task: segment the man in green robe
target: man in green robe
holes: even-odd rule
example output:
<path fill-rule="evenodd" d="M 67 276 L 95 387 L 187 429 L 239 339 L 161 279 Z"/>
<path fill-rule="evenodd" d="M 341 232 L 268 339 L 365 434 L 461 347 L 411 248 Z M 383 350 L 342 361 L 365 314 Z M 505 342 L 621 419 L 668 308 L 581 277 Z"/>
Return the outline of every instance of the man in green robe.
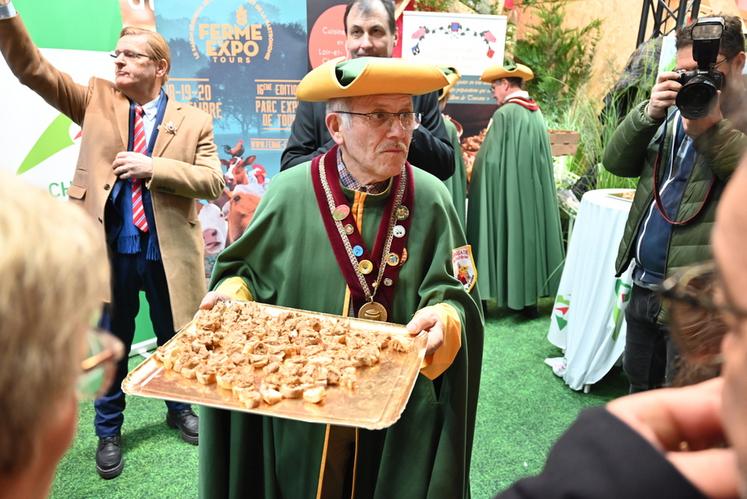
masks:
<path fill-rule="evenodd" d="M 527 317 L 537 317 L 537 298 L 555 294 L 559 283 L 564 254 L 548 132 L 539 107 L 522 88 L 523 82 L 533 78 L 532 70 L 520 64 L 507 63 L 505 67 L 495 66 L 485 70 L 481 79 L 492 84 L 494 95 L 500 107 L 493 115 L 486 137 L 476 157 L 469 192 L 467 237 L 473 249 L 479 276 L 478 285 L 482 299 L 495 299 L 498 306 L 520 311 Z"/>
<path fill-rule="evenodd" d="M 442 67 L 441 69 L 449 82 L 449 85 L 443 88 L 439 93 L 439 109 L 442 115 L 447 134 L 454 149 L 454 158 L 455 162 L 454 175 L 443 181 L 450 193 L 461 224 L 464 228 L 466 224 L 466 205 L 467 187 L 466 174 L 460 141 L 463 130 L 461 124 L 451 117 L 444 113 L 450 94 L 451 90 L 456 84 L 460 78 L 459 71 L 452 67 Z"/>
<path fill-rule="evenodd" d="M 411 95 L 437 90 L 446 82 L 436 67 L 406 63 L 398 59 L 359 58 L 348 61 L 333 60 L 320 66 L 307 75 L 296 90 L 299 100 L 328 101 L 326 122 L 336 146 L 325 154 L 275 177 L 245 234 L 218 256 L 209 292 L 201 306 L 209 309 L 219 300 L 240 298 L 319 312 L 362 316 L 374 309 L 393 322 L 407 325 L 411 332 L 428 331 L 426 359 L 401 419 L 385 430 L 373 431 L 310 423 L 207 408 L 201 408 L 200 471 L 200 497 L 312 498 L 460 498 L 469 496 L 469 470 L 482 354 L 483 328 L 475 280 L 457 281 L 454 269 L 470 266 L 463 258 L 467 244 L 446 188 L 438 179 L 406 163 L 407 150 L 419 117 L 413 112 Z M 396 89 L 397 94 L 386 94 L 388 88 Z"/>

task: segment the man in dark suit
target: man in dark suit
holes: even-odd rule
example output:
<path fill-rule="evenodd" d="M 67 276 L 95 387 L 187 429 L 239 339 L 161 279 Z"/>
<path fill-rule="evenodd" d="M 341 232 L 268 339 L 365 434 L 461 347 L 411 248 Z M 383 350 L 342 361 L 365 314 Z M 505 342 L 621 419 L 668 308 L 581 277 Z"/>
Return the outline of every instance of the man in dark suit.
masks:
<path fill-rule="evenodd" d="M 124 28 L 114 52 L 115 74 L 114 82 L 91 77 L 88 85 L 79 85 L 44 59 L 33 43 L 9 0 L 0 0 L 0 50 L 16 78 L 82 127 L 81 149 L 73 180 L 68 191 L 71 201 L 81 205 L 98 224 L 107 242 L 111 264 L 111 304 L 106 315 L 111 331 L 129 348 L 134 335 L 134 320 L 139 308 L 139 291 L 145 291 L 158 344 L 163 344 L 191 319 L 205 291 L 202 234 L 193 199 L 214 199 L 222 192 L 224 182 L 213 139 L 212 121 L 209 115 L 195 108 L 170 100 L 163 90 L 170 66 L 169 48 L 163 37 L 154 32 L 136 28 Z M 125 398 L 120 386 L 127 372 L 127 355 L 119 363 L 112 388 L 95 402 L 96 413 L 95 424 L 99 442 L 96 458 L 97 471 L 104 478 L 114 478 L 122 472 L 121 434 Z M 196 444 L 198 439 L 198 419 L 188 405 L 168 402 L 167 424 L 180 430 L 183 440 Z"/>
<path fill-rule="evenodd" d="M 397 39 L 395 22 L 394 3 L 390 0 L 353 0 L 348 3 L 345 13 L 344 22 L 346 37 L 346 48 L 349 59 L 365 56 L 382 57 L 391 57 L 394 45 Z M 454 173 L 454 150 L 450 143 L 438 106 L 438 96 L 436 91 L 413 98 L 414 111 L 421 114 L 420 126 L 414 131 L 408 157 L 410 163 L 427 171 L 442 180 L 448 179 Z M 299 102 L 289 140 L 281 158 L 281 171 L 311 160 L 315 156 L 325 153 L 335 144 L 329 134 L 325 123 L 326 111 L 324 103 Z"/>

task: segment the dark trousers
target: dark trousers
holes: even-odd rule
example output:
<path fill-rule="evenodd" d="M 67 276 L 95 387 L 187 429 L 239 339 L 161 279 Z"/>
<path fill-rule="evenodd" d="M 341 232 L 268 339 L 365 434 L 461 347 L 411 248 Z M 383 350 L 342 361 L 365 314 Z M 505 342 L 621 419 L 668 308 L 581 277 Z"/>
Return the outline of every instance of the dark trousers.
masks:
<path fill-rule="evenodd" d="M 631 298 L 625 313 L 627 327 L 626 332 L 626 341 L 623 359 L 623 368 L 630 383 L 630 393 L 639 392 L 671 384 L 675 371 L 677 353 L 670 336 L 668 326 L 657 323 L 656 318 L 661 309 L 661 299 L 657 293 L 649 289 L 634 285 L 632 291 Z"/>
<path fill-rule="evenodd" d="M 120 385 L 128 373 L 128 358 L 135 331 L 135 319 L 139 310 L 139 291 L 144 290 L 149 306 L 151 320 L 159 346 L 169 340 L 175 334 L 165 273 L 161 261 L 149 261 L 145 259 L 145 250 L 135 255 L 111 254 L 112 304 L 105 309 L 102 325 L 125 344 L 126 354 L 118 363 L 116 375 L 108 392 L 93 403 L 96 413 L 94 423 L 96 433 L 99 438 L 119 434 L 124 419 L 125 397 Z M 189 408 L 187 404 L 165 401 L 169 410 L 177 411 Z"/>

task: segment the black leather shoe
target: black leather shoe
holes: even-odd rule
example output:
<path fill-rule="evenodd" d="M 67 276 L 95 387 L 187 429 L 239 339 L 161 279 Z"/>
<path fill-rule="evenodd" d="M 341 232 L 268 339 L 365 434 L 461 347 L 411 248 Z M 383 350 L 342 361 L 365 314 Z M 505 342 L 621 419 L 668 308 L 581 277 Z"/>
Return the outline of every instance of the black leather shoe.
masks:
<path fill-rule="evenodd" d="M 124 467 L 121 448 L 121 435 L 115 435 L 108 437 L 100 437 L 96 454 L 96 468 L 99 475 L 105 479 L 112 479 L 120 475 Z"/>
<path fill-rule="evenodd" d="M 198 436 L 199 420 L 197 415 L 190 408 L 179 411 L 168 411 L 166 421 L 169 427 L 179 429 L 181 438 L 186 442 L 194 445 L 198 445 Z"/>

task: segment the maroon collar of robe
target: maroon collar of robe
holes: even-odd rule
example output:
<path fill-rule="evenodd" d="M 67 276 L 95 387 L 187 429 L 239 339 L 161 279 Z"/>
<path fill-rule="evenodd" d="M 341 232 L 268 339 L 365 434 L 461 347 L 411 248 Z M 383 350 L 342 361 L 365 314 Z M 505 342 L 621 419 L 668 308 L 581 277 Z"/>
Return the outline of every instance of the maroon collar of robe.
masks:
<path fill-rule="evenodd" d="M 339 222 L 344 226 L 350 223 L 354 230 L 348 237 L 351 247 L 360 246 L 364 252 L 356 261 L 368 260 L 372 262 L 374 267 L 372 272 L 364 276 L 370 290 L 374 295 L 374 299 L 386 308 L 388 317 L 392 317 L 393 297 L 400 269 L 406 259 L 403 256 L 414 211 L 414 186 L 412 165 L 405 163 L 406 183 L 401 205 L 408 208 L 409 216 L 403 220 L 396 220 L 394 225 L 402 225 L 405 230 L 405 236 L 397 238 L 393 236 L 389 253 L 397 254 L 400 261 L 398 265 L 392 266 L 382 260 L 382 253 L 388 232 L 389 221 L 395 206 L 395 194 L 402 179 L 401 174 L 393 177 L 388 196 L 387 204 L 380 222 L 373 249 L 369 251 L 358 229 L 351 209 L 347 216 Z M 340 270 L 351 292 L 355 316 L 363 304 L 368 301 L 358 279 L 357 275 L 331 212 L 321 180 L 321 174 L 325 175 L 333 200 L 333 209 L 341 205 L 352 206 L 342 190 L 337 165 L 337 144 L 325 154 L 314 158 L 311 165 L 312 182 L 321 216 L 330 243 Z M 373 285 L 378 275 L 380 265 L 386 266 L 377 292 Z M 392 281 L 389 287 L 383 283 L 388 280 Z"/>
<path fill-rule="evenodd" d="M 531 111 L 536 111 L 540 109 L 537 103 L 533 99 L 516 96 L 511 98 L 510 98 L 505 101 L 506 104 L 511 103 L 517 104 Z"/>

